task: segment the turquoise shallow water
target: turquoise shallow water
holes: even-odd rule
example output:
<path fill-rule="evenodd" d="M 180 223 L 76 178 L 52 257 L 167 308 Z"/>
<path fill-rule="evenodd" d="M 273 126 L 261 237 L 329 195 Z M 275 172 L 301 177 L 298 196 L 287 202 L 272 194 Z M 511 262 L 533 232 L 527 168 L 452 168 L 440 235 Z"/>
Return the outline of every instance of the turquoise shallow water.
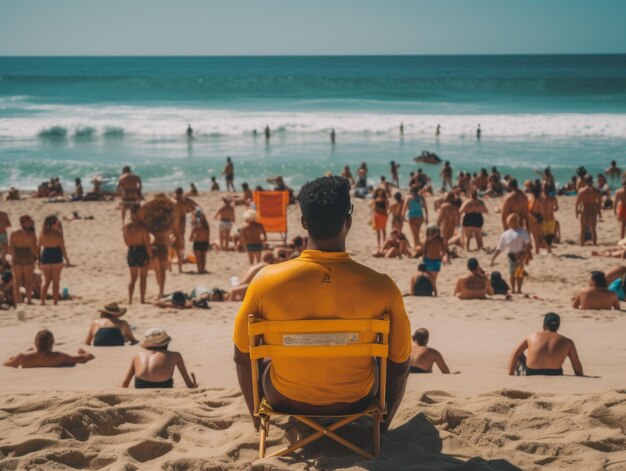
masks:
<path fill-rule="evenodd" d="M 24 58 L 0 58 L 0 187 L 12 185 L 33 189 L 39 181 L 57 175 L 66 181 L 104 171 L 117 173 L 124 164 L 134 165 L 150 189 L 167 189 L 193 181 L 206 186 L 212 174 L 219 174 L 227 154 L 235 159 L 238 177 L 256 185 L 264 176 L 282 174 L 296 187 L 317 174 L 368 161 L 373 178 L 387 171 L 389 159 L 399 161 L 404 182 L 416 167 L 411 159 L 425 148 L 436 152 L 456 168 L 474 171 L 493 164 L 524 179 L 532 176 L 535 168 L 551 165 L 561 182 L 580 164 L 597 173 L 614 159 L 626 164 L 626 55 L 598 55 L 594 56 L 298 57 L 262 57 Z M 274 134 L 269 144 L 251 133 L 269 124 Z M 189 143 L 184 134 L 188 122 L 193 126 L 195 139 Z M 331 146 L 328 135 L 332 127 L 337 131 L 337 145 Z M 478 143 L 473 135 L 480 122 L 484 138 Z M 433 132 L 438 123 L 442 126 L 442 136 L 437 140 Z M 426 170 L 434 177 L 439 169 L 431 167 Z M 397 129 L 404 122 L 404 137 Z"/>

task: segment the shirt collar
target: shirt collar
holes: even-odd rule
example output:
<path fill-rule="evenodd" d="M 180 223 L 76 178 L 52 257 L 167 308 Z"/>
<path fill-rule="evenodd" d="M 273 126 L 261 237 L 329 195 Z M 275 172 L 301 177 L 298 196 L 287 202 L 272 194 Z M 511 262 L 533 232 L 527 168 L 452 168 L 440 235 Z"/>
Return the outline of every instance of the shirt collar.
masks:
<path fill-rule="evenodd" d="M 352 260 L 347 252 L 328 252 L 316 250 L 305 250 L 301 252 L 299 257 L 301 260 L 308 261 L 323 261 L 327 262 L 348 261 Z"/>

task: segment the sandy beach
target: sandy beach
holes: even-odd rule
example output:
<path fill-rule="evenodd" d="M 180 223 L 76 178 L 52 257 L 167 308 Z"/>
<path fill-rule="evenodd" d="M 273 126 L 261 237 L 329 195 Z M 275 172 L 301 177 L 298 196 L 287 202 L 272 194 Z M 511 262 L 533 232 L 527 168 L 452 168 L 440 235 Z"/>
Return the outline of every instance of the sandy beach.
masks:
<path fill-rule="evenodd" d="M 211 303 L 210 310 L 175 311 L 137 304 L 127 306 L 126 286 L 129 278 L 117 202 L 49 204 L 35 199 L 0 203 L 16 227 L 21 214 L 30 213 L 39 229 L 46 215 L 71 216 L 72 210 L 95 219 L 64 222 L 65 241 L 73 267 L 63 269 L 61 286 L 82 299 L 60 302 L 59 306 L 23 306 L 25 321 L 18 321 L 16 311 L 0 311 L 0 359 L 30 348 L 36 331 L 46 327 L 54 332 L 57 349 L 71 353 L 82 346 L 97 356 L 93 362 L 66 369 L 0 369 L 0 470 L 77 468 L 121 470 L 148 469 L 182 470 L 211 469 L 377 469 L 532 470 L 544 469 L 626 470 L 626 343 L 626 315 L 613 311 L 575 311 L 570 304 L 575 291 L 587 284 L 590 270 L 607 270 L 619 261 L 589 256 L 593 248 L 577 246 L 578 223 L 574 216 L 573 198 L 559 199 L 562 240 L 551 255 L 534 256 L 524 288 L 529 297 L 516 295 L 513 300 L 460 301 L 452 296 L 455 279 L 466 271 L 467 253 L 459 249 L 460 257 L 444 267 L 438 279 L 439 298 L 404 297 L 412 328 L 427 327 L 431 334 L 430 345 L 442 352 L 454 375 L 411 375 L 405 397 L 390 431 L 383 438 L 381 458 L 371 462 L 364 461 L 325 440 L 291 457 L 256 462 L 258 438 L 252 426 L 239 390 L 233 361 L 232 326 L 240 302 Z M 141 392 L 119 388 L 124 374 L 138 346 L 119 348 L 86 347 L 84 343 L 91 320 L 97 317 L 97 310 L 113 301 L 130 308 L 125 317 L 139 339 L 147 328 L 161 326 L 174 338 L 170 349 L 180 351 L 199 382 L 198 390 L 186 390 L 177 372 L 174 391 Z M 561 314 L 561 333 L 575 341 L 587 378 L 575 377 L 568 361 L 563 377 L 508 377 L 506 363 L 515 345 L 527 334 L 541 329 L 543 315 L 550 310 Z M 372 258 L 377 239 L 370 225 L 369 201 L 355 200 L 354 225 L 348 239 L 348 251 L 354 259 L 391 276 L 404 293 L 418 260 Z M 168 273 L 166 291 L 190 290 L 197 286 L 229 288 L 229 277 L 243 274 L 249 265 L 245 253 L 219 252 L 208 254 L 208 275 L 195 275 L 195 265 L 185 264 L 183 274 Z M 501 232 L 500 216 L 493 213 L 500 200 L 488 199 L 485 246 L 494 248 Z M 599 227 L 600 247 L 613 245 L 620 237 L 613 213 L 606 211 Z M 280 420 L 270 431 L 270 449 L 286 444 L 293 434 L 292 425 Z M 195 199 L 212 219 L 221 194 L 203 194 Z M 289 207 L 289 236 L 304 235 L 297 206 Z M 342 431 L 364 445 L 369 441 L 369 427 L 358 424 Z M 148 278 L 148 299 L 154 302 L 157 292 L 153 271 Z M 501 255 L 494 268 L 506 273 L 506 259 Z M 483 266 L 488 267 L 490 256 L 483 252 L 476 255 Z M 217 238 L 217 223 L 211 219 L 211 239 Z M 239 221 L 244 209 L 237 206 Z M 432 197 L 428 206 L 434 216 Z"/>

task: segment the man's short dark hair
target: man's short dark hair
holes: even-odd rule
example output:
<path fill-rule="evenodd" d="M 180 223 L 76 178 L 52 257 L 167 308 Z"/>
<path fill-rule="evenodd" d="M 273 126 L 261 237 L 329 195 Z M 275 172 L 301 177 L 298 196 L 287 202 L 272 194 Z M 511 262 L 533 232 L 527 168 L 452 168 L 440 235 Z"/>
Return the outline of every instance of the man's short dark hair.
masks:
<path fill-rule="evenodd" d="M 509 187 L 515 189 L 519 188 L 518 187 L 518 183 L 516 179 L 514 178 L 512 178 L 509 182 Z"/>
<path fill-rule="evenodd" d="M 469 271 L 473 271 L 477 269 L 479 267 L 479 263 L 477 259 L 475 258 L 470 258 L 467 263 L 467 267 Z"/>
<path fill-rule="evenodd" d="M 310 235 L 314 240 L 327 240 L 337 237 L 340 233 L 350 210 L 350 184 L 347 179 L 337 176 L 320 177 L 305 184 L 300 191 L 298 198 L 302 214 Z"/>
<path fill-rule="evenodd" d="M 559 329 L 560 325 L 560 316 L 557 314 L 553 312 L 548 312 L 544 317 L 544 326 L 548 328 L 551 332 L 555 332 Z"/>
<path fill-rule="evenodd" d="M 609 285 L 607 281 L 604 273 L 600 271 L 592 271 L 591 276 L 592 279 L 597 288 L 605 288 Z"/>
<path fill-rule="evenodd" d="M 418 328 L 414 333 L 412 337 L 413 341 L 417 343 L 423 345 L 427 344 L 429 339 L 429 333 L 427 329 L 423 328 Z"/>

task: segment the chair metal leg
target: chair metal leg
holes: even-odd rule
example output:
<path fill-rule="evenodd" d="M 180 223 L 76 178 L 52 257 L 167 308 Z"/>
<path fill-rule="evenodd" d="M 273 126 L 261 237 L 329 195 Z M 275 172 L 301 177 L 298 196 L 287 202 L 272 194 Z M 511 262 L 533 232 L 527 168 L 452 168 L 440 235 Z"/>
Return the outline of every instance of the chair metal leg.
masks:
<path fill-rule="evenodd" d="M 298 416 L 297 419 L 308 425 L 319 432 L 337 442 L 356 453 L 367 459 L 373 459 L 374 457 L 368 452 L 355 445 L 349 441 L 338 435 L 331 430 L 320 425 L 316 422 L 305 417 Z"/>
<path fill-rule="evenodd" d="M 265 457 L 266 445 L 266 441 L 268 432 L 269 424 L 269 418 L 266 416 L 261 418 L 260 442 L 259 453 L 259 458 L 262 459 Z"/>
<path fill-rule="evenodd" d="M 373 427 L 374 454 L 375 457 L 379 457 L 381 450 L 381 429 L 380 431 L 382 420 L 382 414 L 378 414 L 373 417 L 374 422 Z"/>

